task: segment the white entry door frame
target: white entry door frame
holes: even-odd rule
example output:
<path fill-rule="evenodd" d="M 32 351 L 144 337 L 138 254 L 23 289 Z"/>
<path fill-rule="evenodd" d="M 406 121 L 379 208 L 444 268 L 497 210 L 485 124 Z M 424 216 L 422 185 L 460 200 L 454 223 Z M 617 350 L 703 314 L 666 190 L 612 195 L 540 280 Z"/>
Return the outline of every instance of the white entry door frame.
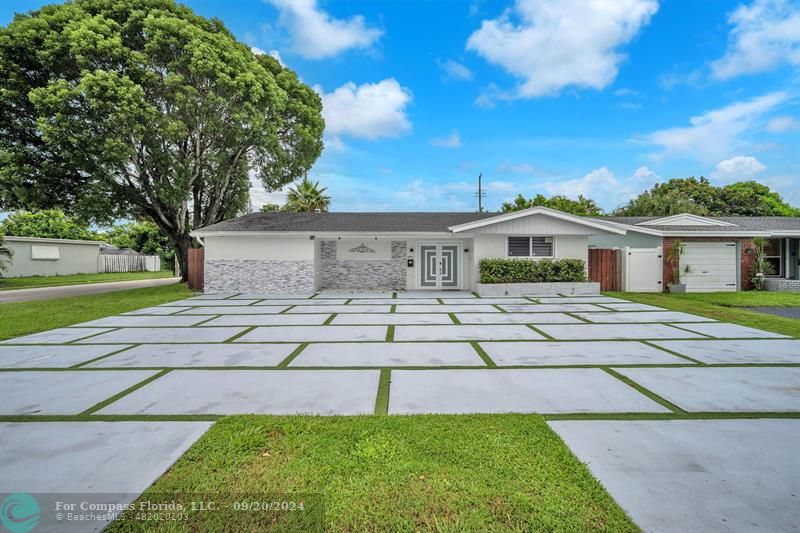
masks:
<path fill-rule="evenodd" d="M 418 241 L 416 246 L 417 250 L 417 284 L 419 289 L 444 290 L 460 290 L 462 282 L 462 243 L 458 241 Z"/>

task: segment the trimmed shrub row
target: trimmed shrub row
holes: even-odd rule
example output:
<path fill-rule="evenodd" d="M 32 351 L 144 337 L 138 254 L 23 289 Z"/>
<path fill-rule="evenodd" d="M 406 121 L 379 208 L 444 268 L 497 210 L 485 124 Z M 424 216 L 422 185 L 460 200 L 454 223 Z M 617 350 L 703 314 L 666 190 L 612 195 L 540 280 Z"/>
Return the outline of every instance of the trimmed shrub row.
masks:
<path fill-rule="evenodd" d="M 480 276 L 480 283 L 536 283 L 559 282 L 586 282 L 585 261 L 578 259 L 542 259 L 538 260 L 524 259 L 482 259 L 479 264 Z"/>

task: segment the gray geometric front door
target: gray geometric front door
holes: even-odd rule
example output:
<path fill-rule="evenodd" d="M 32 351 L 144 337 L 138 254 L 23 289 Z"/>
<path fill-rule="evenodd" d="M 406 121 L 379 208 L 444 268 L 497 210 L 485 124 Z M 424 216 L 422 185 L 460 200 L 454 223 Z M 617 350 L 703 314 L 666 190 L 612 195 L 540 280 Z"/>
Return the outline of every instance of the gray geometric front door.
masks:
<path fill-rule="evenodd" d="M 459 254 L 460 244 L 431 243 L 419 245 L 420 257 L 420 277 L 419 284 L 420 288 L 443 289 L 459 289 L 459 277 L 460 273 Z"/>

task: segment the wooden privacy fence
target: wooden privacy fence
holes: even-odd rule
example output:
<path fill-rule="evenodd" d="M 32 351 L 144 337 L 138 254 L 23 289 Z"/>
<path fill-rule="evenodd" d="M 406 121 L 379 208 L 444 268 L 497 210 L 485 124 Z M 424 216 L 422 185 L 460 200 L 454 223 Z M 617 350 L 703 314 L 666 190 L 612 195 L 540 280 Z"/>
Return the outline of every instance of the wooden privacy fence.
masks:
<path fill-rule="evenodd" d="M 204 285 L 204 248 L 190 248 L 188 251 L 188 285 L 190 289 L 198 290 L 202 290 Z"/>
<path fill-rule="evenodd" d="M 601 291 L 620 291 L 619 277 L 617 267 L 617 255 L 620 251 L 616 249 L 602 249 L 590 248 L 588 251 L 588 268 L 590 281 L 600 283 Z"/>
<path fill-rule="evenodd" d="M 160 270 L 160 258 L 157 256 L 152 256 L 116 254 L 111 254 L 107 255 L 100 255 L 99 272 L 104 273 L 137 272 L 152 271 L 156 271 Z"/>

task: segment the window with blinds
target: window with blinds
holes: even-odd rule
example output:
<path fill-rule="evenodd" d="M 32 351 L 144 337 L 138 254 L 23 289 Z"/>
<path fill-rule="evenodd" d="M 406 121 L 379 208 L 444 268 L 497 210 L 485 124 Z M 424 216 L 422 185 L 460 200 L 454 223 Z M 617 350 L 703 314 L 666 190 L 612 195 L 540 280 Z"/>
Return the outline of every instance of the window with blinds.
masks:
<path fill-rule="evenodd" d="M 508 236 L 508 257 L 553 257 L 553 237 L 539 236 Z"/>
<path fill-rule="evenodd" d="M 553 257 L 553 237 L 541 237 L 535 236 L 531 238 L 531 248 L 533 257 Z"/>
<path fill-rule="evenodd" d="M 508 236 L 508 256 L 513 257 L 530 257 L 530 237 L 524 237 Z"/>

